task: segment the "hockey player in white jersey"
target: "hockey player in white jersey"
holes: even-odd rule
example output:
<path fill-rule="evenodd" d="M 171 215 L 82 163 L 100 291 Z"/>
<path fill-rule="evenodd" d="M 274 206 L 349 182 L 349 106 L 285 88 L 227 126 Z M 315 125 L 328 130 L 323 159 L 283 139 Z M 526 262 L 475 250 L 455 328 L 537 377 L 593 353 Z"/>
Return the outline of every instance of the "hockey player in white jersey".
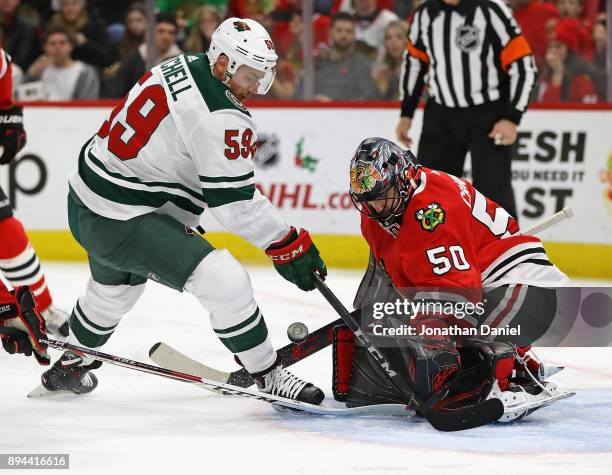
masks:
<path fill-rule="evenodd" d="M 185 230 L 197 225 L 205 208 L 225 227 L 265 251 L 281 275 L 304 291 L 313 290 L 312 271 L 327 271 L 307 231 L 289 226 L 273 206 L 255 187 L 253 157 L 255 153 L 256 125 L 242 102 L 252 94 L 266 94 L 274 79 L 277 56 L 267 31 L 251 19 L 229 18 L 214 33 L 207 54 L 188 53 L 166 61 L 145 74 L 81 150 L 77 172 L 70 177 L 68 207 L 70 229 L 78 242 L 87 250 L 91 274 L 85 293 L 78 299 L 70 319 L 71 334 L 69 342 L 93 348 L 103 345 L 143 292 L 148 279 L 194 295 L 209 313 L 211 324 L 218 337 L 255 378 L 261 391 L 317 404 L 325 397 L 321 390 L 284 369 L 270 341 L 265 321 L 254 299 L 248 274 L 227 250 L 216 249 L 205 240 Z M 43 386 L 49 391 L 66 390 L 78 393 L 91 392 L 98 383 L 92 372 L 101 363 L 67 352 L 42 377 Z"/>

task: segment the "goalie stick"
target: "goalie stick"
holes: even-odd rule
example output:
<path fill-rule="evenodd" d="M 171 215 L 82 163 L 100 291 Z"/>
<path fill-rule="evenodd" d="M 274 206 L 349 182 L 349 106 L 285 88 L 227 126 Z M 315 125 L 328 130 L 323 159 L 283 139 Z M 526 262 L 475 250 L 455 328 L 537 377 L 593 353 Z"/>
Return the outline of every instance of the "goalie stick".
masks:
<path fill-rule="evenodd" d="M 389 416 L 406 417 L 415 415 L 405 404 L 383 404 L 351 408 L 339 408 L 324 406 L 320 406 L 252 390 L 203 378 L 193 375 L 155 366 L 68 343 L 50 339 L 39 339 L 40 342 L 57 349 L 69 350 L 81 356 L 87 356 L 99 361 L 150 374 L 194 385 L 217 393 L 222 395 L 235 396 L 263 401 L 275 406 L 316 415 L 339 416 Z"/>

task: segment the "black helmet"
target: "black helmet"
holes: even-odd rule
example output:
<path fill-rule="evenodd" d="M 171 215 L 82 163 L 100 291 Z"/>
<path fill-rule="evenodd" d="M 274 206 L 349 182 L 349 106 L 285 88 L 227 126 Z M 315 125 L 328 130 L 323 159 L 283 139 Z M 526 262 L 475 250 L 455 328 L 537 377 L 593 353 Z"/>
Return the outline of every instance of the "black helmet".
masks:
<path fill-rule="evenodd" d="M 376 220 L 386 227 L 401 221 L 407 203 L 417 186 L 419 166 L 416 158 L 412 152 L 404 149 L 389 140 L 376 137 L 364 139 L 359 145 L 350 163 L 350 195 L 355 206 L 360 212 L 371 218 Z M 378 211 L 371 206 L 371 202 L 385 200 L 384 208 Z M 394 187 L 396 192 L 390 192 Z"/>

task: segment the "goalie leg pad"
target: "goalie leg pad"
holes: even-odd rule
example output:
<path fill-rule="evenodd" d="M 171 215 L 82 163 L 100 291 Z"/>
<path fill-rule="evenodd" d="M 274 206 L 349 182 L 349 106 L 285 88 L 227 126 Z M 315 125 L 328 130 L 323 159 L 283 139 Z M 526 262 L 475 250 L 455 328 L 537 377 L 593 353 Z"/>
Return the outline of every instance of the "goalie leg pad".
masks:
<path fill-rule="evenodd" d="M 333 337 L 332 348 L 333 360 L 332 383 L 332 389 L 335 400 L 343 402 L 348 398 L 353 359 L 355 352 L 355 345 L 353 332 L 346 325 L 339 325 L 333 328 Z"/>
<path fill-rule="evenodd" d="M 444 408 L 451 409 L 463 407 L 474 404 L 480 401 L 490 392 L 493 385 L 501 392 L 508 388 L 513 373 L 515 361 L 514 347 L 507 343 L 499 342 L 479 341 L 470 346 L 459 348 L 462 362 L 462 368 L 449 386 L 449 392 L 444 398 L 436 404 L 436 408 Z"/>
<path fill-rule="evenodd" d="M 242 365 L 251 373 L 261 372 L 274 364 L 276 355 L 268 336 L 268 330 L 264 319 L 253 297 L 253 291 L 249 277 L 242 265 L 226 249 L 216 249 L 208 254 L 200 263 L 189 277 L 185 285 L 185 290 L 194 295 L 209 312 L 211 324 L 217 336 L 226 347 L 239 357 Z"/>

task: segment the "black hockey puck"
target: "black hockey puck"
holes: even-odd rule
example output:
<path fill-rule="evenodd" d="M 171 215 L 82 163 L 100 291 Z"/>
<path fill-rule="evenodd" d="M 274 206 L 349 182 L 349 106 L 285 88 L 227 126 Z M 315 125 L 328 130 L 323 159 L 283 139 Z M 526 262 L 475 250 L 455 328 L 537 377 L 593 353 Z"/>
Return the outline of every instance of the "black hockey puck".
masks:
<path fill-rule="evenodd" d="M 288 326 L 287 331 L 287 335 L 290 341 L 294 343 L 300 343 L 306 339 L 308 335 L 308 329 L 304 323 L 298 322 L 294 322 Z"/>

